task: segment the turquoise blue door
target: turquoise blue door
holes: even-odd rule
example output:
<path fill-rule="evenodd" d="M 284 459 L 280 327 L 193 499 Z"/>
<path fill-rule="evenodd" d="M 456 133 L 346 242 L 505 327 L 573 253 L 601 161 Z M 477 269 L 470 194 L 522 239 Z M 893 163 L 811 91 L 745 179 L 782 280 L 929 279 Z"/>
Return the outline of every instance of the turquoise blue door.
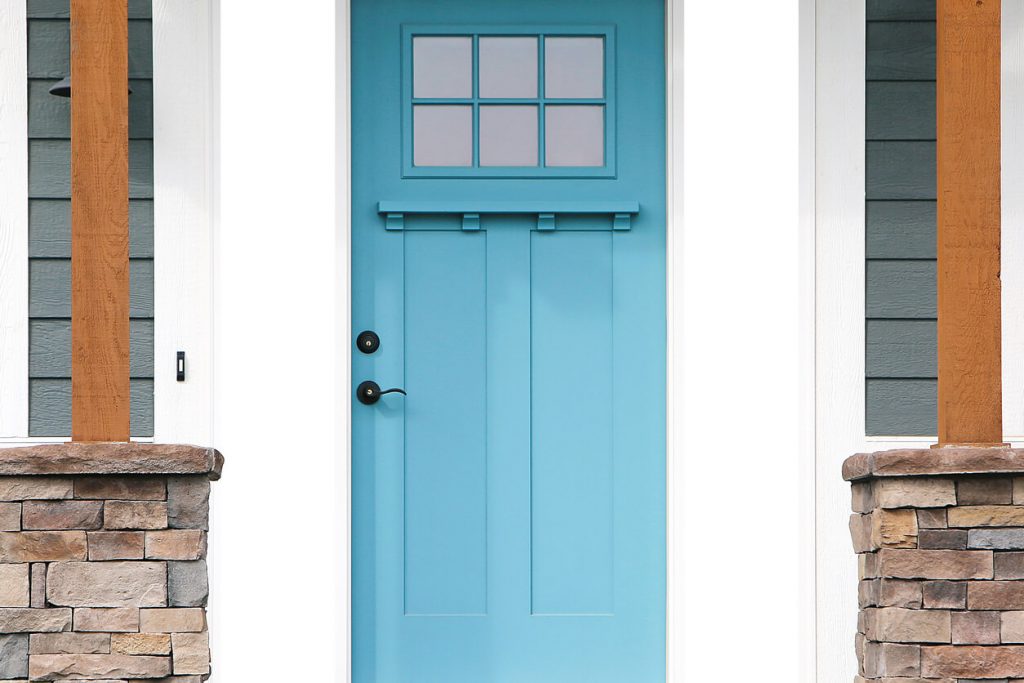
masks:
<path fill-rule="evenodd" d="M 665 677 L 665 160 L 663 3 L 654 0 L 356 0 L 352 1 L 352 321 L 354 334 L 373 332 L 353 340 L 353 448 L 352 663 L 355 683 L 652 683 Z"/>

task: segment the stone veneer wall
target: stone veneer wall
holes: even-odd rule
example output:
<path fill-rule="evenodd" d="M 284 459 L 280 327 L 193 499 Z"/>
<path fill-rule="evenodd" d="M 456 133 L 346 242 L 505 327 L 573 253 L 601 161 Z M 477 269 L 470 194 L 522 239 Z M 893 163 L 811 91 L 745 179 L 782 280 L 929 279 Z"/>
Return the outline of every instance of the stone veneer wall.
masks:
<path fill-rule="evenodd" d="M 125 443 L 119 444 L 64 444 L 0 450 L 0 681 L 102 681 L 109 683 L 154 680 L 181 683 L 198 683 L 209 678 L 210 658 L 205 608 L 208 592 L 206 557 L 211 480 L 219 478 L 223 458 L 211 448 Z"/>
<path fill-rule="evenodd" d="M 1024 681 L 1024 450 L 1010 449 L 948 449 L 902 450 L 852 456 L 844 463 L 843 474 L 852 484 L 853 511 L 850 528 L 859 562 L 859 616 L 855 650 L 861 667 L 856 681 L 882 681 L 886 683 L 967 683 Z"/>

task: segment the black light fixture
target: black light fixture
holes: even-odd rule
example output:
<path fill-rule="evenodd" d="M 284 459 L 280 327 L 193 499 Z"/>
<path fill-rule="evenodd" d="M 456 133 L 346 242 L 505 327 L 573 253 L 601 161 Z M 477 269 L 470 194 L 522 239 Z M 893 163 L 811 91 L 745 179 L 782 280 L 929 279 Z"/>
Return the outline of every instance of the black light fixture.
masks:
<path fill-rule="evenodd" d="M 71 94 L 71 80 L 70 76 L 67 76 L 49 88 L 48 92 L 52 95 L 66 98 L 70 98 Z"/>
<path fill-rule="evenodd" d="M 48 92 L 52 95 L 65 98 L 71 98 L 71 76 L 67 76 L 49 88 Z M 133 90 L 129 84 L 128 89 L 128 95 L 133 94 Z"/>

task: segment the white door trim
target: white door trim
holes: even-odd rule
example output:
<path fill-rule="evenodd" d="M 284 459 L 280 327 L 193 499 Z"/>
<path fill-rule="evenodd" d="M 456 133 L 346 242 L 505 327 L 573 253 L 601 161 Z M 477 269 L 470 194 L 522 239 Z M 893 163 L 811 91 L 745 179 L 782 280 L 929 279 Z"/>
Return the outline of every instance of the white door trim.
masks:
<path fill-rule="evenodd" d="M 28 433 L 28 157 L 27 121 L 28 113 L 27 90 L 27 23 L 25 2 L 9 1 L 0 4 L 0 136 L 0 260 L 0 439 L 23 439 Z"/>
<path fill-rule="evenodd" d="M 156 442 L 209 444 L 212 439 L 212 250 L 214 154 L 214 50 L 210 3 L 205 0 L 153 0 L 154 138 L 154 298 L 155 302 L 154 371 L 154 438 Z M 176 351 L 185 351 L 185 382 L 176 381 Z"/>
<path fill-rule="evenodd" d="M 812 556 L 797 549 L 813 535 L 813 518 L 798 518 L 813 498 L 808 468 L 814 458 L 800 428 L 808 426 L 800 405 L 813 389 L 813 369 L 806 364 L 814 320 L 809 308 L 814 292 L 800 292 L 813 273 L 813 239 L 800 217 L 800 8 L 798 2 L 709 2 L 670 0 L 669 62 L 672 76 L 668 138 L 670 142 L 668 318 L 669 349 L 668 402 L 669 568 L 668 681 L 690 683 L 738 676 L 722 664 L 737 660 L 728 638 L 740 620 L 744 633 L 766 635 L 744 639 L 743 661 L 756 662 L 758 671 L 771 680 L 793 680 L 810 672 L 811 651 L 799 644 L 813 618 L 813 596 L 799 587 L 813 580 Z"/>
<path fill-rule="evenodd" d="M 865 433 L 865 334 L 864 330 L 865 224 L 865 93 L 866 25 L 865 0 L 816 0 L 816 52 L 808 53 L 804 63 L 815 68 L 815 203 L 817 312 L 816 317 L 816 365 L 817 669 L 818 681 L 847 680 L 857 669 L 851 641 L 856 622 L 856 564 L 846 529 L 849 512 L 849 486 L 841 479 L 840 468 L 844 458 L 856 452 L 927 446 L 935 442 L 935 437 L 868 437 Z M 1024 134 L 1017 123 L 1024 112 L 1024 4 L 1005 2 L 1003 10 L 1002 112 L 1003 120 L 1003 235 L 1002 248 L 1004 433 L 1015 446 L 1024 442 L 1024 295 L 1024 163 Z"/>
<path fill-rule="evenodd" d="M 215 494 L 213 638 L 217 671 L 230 680 L 260 679 L 268 671 L 287 671 L 291 677 L 343 681 L 350 678 L 349 375 L 352 332 L 349 328 L 349 9 L 347 0 L 309 0 L 298 13 L 236 0 L 219 0 L 220 78 L 219 179 L 221 195 L 214 250 L 215 443 L 230 461 Z M 801 602 L 799 538 L 800 464 L 800 341 L 814 323 L 801 317 L 800 275 L 809 266 L 801 257 L 798 143 L 799 16 L 797 4 L 742 0 L 730 4 L 666 0 L 668 83 L 668 527 L 667 680 L 677 683 L 722 677 L 721 663 L 736 661 L 734 629 L 775 636 L 745 640 L 743 659 L 772 676 L 789 677 L 801 667 L 797 634 L 809 608 Z M 280 619 L 303 629 L 275 629 L 276 646 L 253 654 L 251 644 Z M 295 657 L 295 652 L 336 653 L 333 671 L 322 656 Z"/>

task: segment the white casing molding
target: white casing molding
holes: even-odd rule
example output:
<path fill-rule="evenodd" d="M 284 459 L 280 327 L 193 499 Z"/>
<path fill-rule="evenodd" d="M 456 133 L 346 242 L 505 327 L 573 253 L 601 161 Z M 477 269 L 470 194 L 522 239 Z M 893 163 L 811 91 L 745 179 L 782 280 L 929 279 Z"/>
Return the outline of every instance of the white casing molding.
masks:
<path fill-rule="evenodd" d="M 215 21 L 219 40 L 217 185 L 219 194 L 214 243 L 214 388 L 213 443 L 227 458 L 223 479 L 214 485 L 213 586 L 210 615 L 215 676 L 222 681 L 263 681 L 282 676 L 295 681 L 346 681 L 348 676 L 348 420 L 348 214 L 346 210 L 348 188 L 346 119 L 338 114 L 347 88 L 347 6 L 334 0 L 309 0 L 298 5 L 231 0 L 218 0 Z"/>
<path fill-rule="evenodd" d="M 26 2 L 17 0 L 8 0 L 0 4 L 0 439 L 19 439 L 27 436 L 28 427 L 28 236 L 27 43 Z"/>
<path fill-rule="evenodd" d="M 209 444 L 212 438 L 212 317 L 213 133 L 213 71 L 214 59 L 210 3 L 205 0 L 153 0 L 154 119 L 154 183 L 157 195 L 154 204 L 155 297 L 154 378 L 154 438 L 155 442 Z M 176 381 L 176 351 L 186 352 L 186 381 Z"/>
<path fill-rule="evenodd" d="M 801 520 L 803 465 L 811 460 L 801 433 L 801 399 L 811 376 L 801 360 L 801 343 L 814 324 L 799 288 L 813 262 L 802 262 L 800 208 L 800 10 L 798 2 L 708 2 L 672 1 L 674 40 L 671 55 L 676 91 L 669 131 L 671 153 L 669 279 L 669 602 L 670 682 L 689 683 L 743 677 L 722 664 L 736 661 L 735 645 L 728 637 L 740 622 L 744 633 L 742 660 L 756 663 L 757 677 L 772 681 L 793 681 L 809 669 L 801 660 L 800 637 L 808 606 L 799 585 L 810 580 L 801 551 Z"/>
<path fill-rule="evenodd" d="M 260 680 L 269 671 L 285 671 L 295 679 L 349 681 L 349 440 L 351 331 L 349 327 L 349 14 L 347 2 L 310 1 L 300 13 L 283 13 L 239 0 L 220 0 L 215 22 L 219 27 L 219 209 L 214 236 L 214 443 L 229 458 L 224 478 L 215 489 L 213 632 L 216 671 L 230 680 Z M 740 617 L 749 632 L 779 635 L 745 644 L 766 680 L 791 680 L 802 665 L 797 633 L 814 610 L 801 600 L 800 583 L 809 580 L 799 552 L 801 489 L 801 383 L 811 376 L 800 359 L 800 342 L 814 327 L 799 289 L 813 263 L 802 260 L 799 191 L 798 8 L 748 0 L 728 5 L 667 0 L 669 268 L 668 297 L 668 681 L 710 680 L 735 653 L 729 634 Z M 275 646 L 253 656 L 252 645 L 283 620 L 302 629 L 275 629 Z M 742 541 L 730 545 L 708 535 L 733 528 Z M 294 587 L 299 576 L 307 593 L 297 600 Z"/>

